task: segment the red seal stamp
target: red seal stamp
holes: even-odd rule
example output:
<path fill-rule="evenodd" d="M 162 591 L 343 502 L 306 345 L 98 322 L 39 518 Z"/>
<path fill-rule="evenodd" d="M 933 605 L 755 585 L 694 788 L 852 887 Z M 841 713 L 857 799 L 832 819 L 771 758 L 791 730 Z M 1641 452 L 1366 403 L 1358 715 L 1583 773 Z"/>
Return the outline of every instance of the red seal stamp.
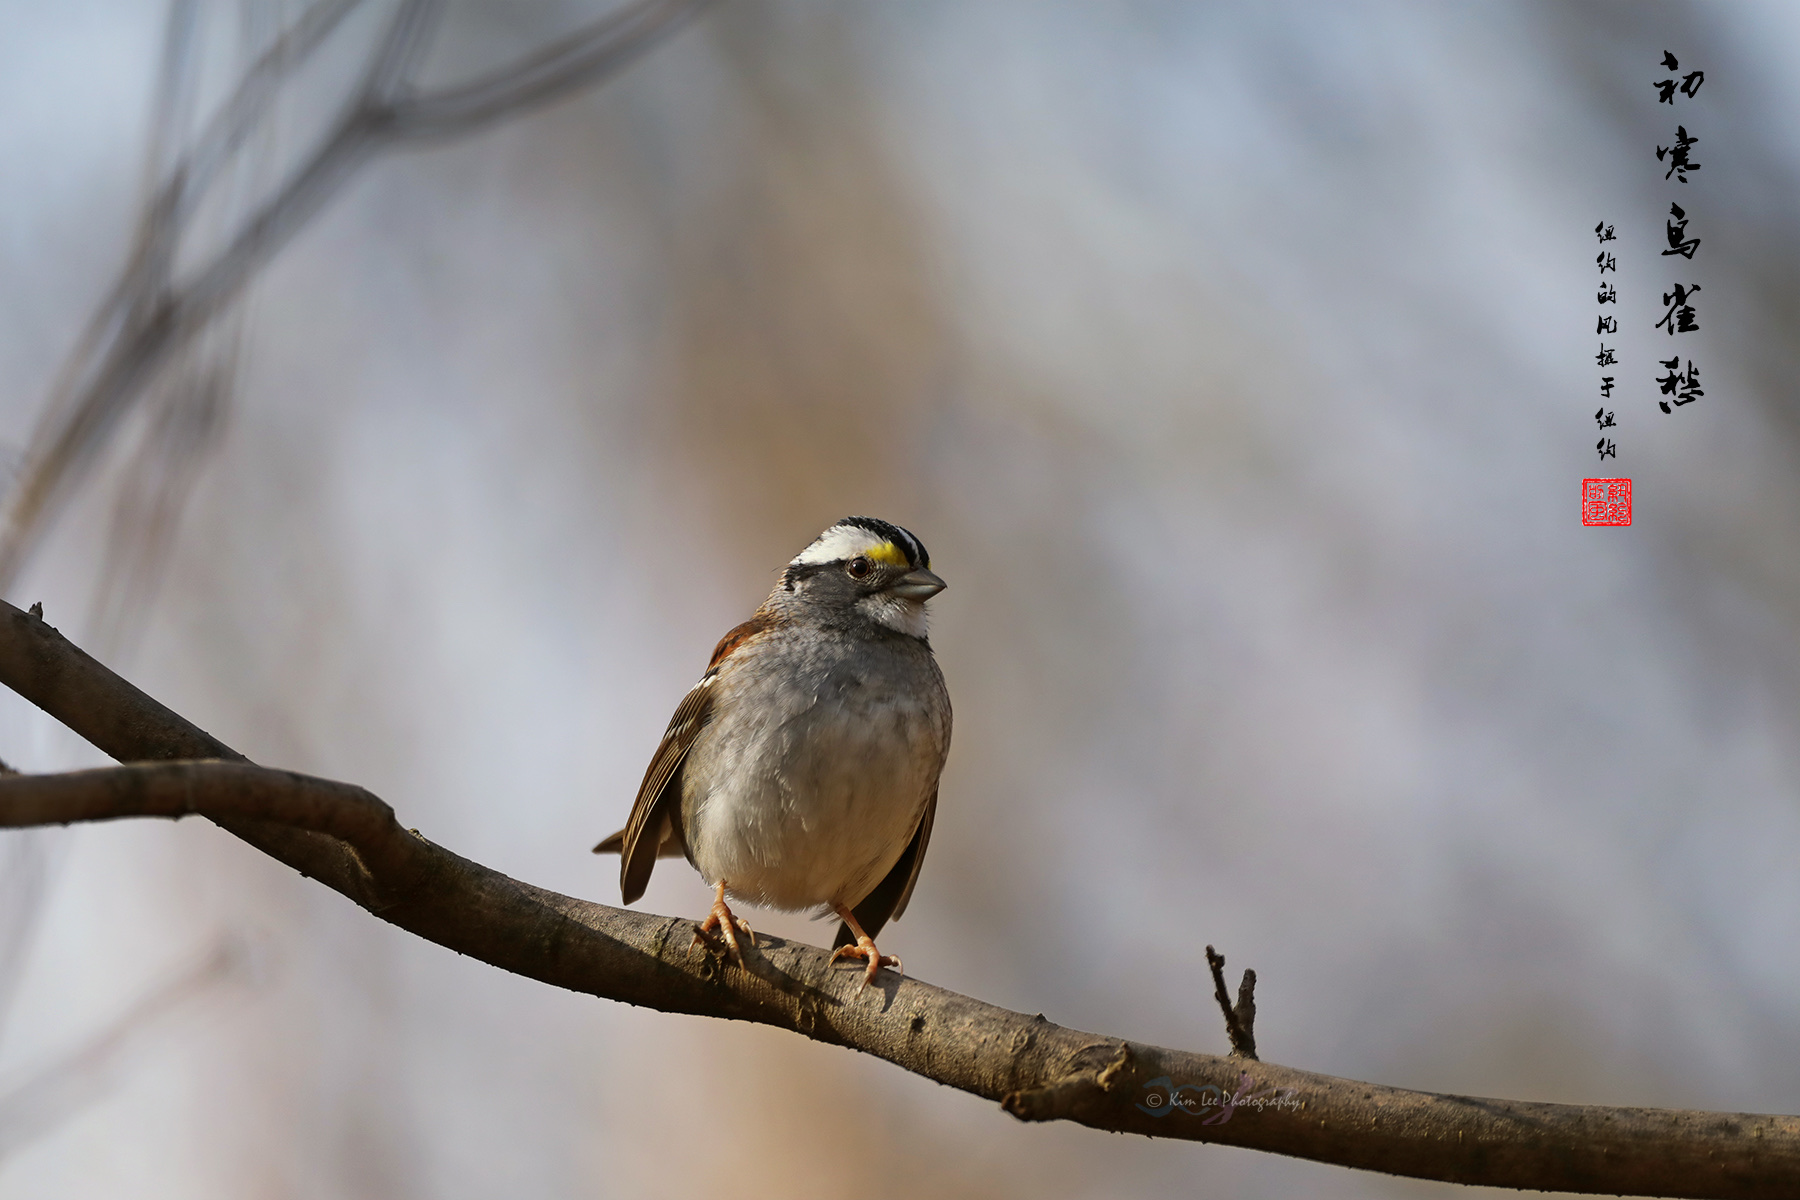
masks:
<path fill-rule="evenodd" d="M 1632 524 L 1632 481 L 1628 478 L 1584 479 L 1582 495 L 1582 525 L 1587 526 L 1628 526 Z"/>

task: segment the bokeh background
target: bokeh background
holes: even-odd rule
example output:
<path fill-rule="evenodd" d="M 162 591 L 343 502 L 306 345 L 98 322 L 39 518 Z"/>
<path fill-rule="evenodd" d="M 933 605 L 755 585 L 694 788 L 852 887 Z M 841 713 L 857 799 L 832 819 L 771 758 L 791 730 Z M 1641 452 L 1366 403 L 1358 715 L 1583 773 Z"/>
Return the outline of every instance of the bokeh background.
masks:
<path fill-rule="evenodd" d="M 1800 9 L 1784 4 L 1073 3 L 730 0 L 604 86 L 482 134 L 370 162 L 269 266 L 246 298 L 231 401 L 194 455 L 179 525 L 149 545 L 160 569 L 119 573 L 116 511 L 145 442 L 128 421 L 9 590 L 162 700 L 258 761 L 366 784 L 439 843 L 532 883 L 616 903 L 616 867 L 587 848 L 622 823 L 648 754 L 718 635 L 756 606 L 783 562 L 837 516 L 873 512 L 918 531 L 951 587 L 931 608 L 958 721 L 932 849 L 913 907 L 882 943 L 923 979 L 1081 1028 L 1222 1053 L 1202 946 L 1260 972 L 1258 1041 L 1270 1060 L 1398 1086 L 1569 1102 L 1800 1112 L 1800 405 L 1795 383 L 1800 221 Z M 402 935 L 200 821 L 16 832 L 0 837 L 0 1199 L 827 1195 L 1420 1197 L 1468 1193 L 1240 1151 L 1019 1124 L 987 1103 L 787 1033 L 629 1009 L 517 979 Z M 125 255 L 143 186 L 163 5 L 7 0 L 0 28 L 0 441 L 16 469 L 56 374 Z M 437 31 L 426 78 L 453 80 L 566 33 L 600 8 L 467 1 Z M 1618 462 L 1596 461 L 1595 221 L 1619 230 Z M 285 101 L 277 167 L 338 104 L 380 23 L 352 19 Z M 1676 340 L 1701 366 L 1706 398 L 1667 417 L 1656 410 L 1658 290 L 1700 281 L 1700 331 Z M 11 696 L 0 699 L 0 758 L 29 771 L 95 764 L 98 755 Z M 296 5 L 205 5 L 212 98 Z M 1582 528 L 1580 479 L 1632 476 L 1635 525 Z M 682 863 L 659 869 L 643 907 L 699 915 L 707 891 Z M 1679 121 L 1700 137 L 1691 183 L 1665 182 L 1653 152 Z M 1704 242 L 1693 264 L 1658 256 L 1671 198 Z M 1656 103 L 1663 51 L 1706 73 L 1697 96 Z M 782 935 L 828 939 L 804 918 L 750 914 Z"/>

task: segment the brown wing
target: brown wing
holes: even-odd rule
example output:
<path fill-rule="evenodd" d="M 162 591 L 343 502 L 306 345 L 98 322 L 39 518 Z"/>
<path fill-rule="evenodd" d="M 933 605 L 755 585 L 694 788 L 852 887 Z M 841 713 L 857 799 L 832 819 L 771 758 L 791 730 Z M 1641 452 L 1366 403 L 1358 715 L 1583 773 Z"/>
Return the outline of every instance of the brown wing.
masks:
<path fill-rule="evenodd" d="M 712 675 L 729 656 L 750 640 L 775 625 L 778 619 L 771 614 L 760 610 L 748 620 L 731 629 L 717 644 L 708 663 L 706 676 Z"/>
<path fill-rule="evenodd" d="M 625 828 L 596 844 L 593 852 L 621 854 L 621 890 L 624 904 L 633 903 L 644 891 L 657 858 L 681 856 L 686 853 L 680 819 L 680 768 L 693 742 L 710 715 L 712 684 L 722 663 L 741 646 L 776 623 L 775 617 L 760 611 L 749 620 L 733 628 L 717 643 L 701 681 L 688 693 L 675 712 L 642 781 Z"/>
<path fill-rule="evenodd" d="M 680 809 L 680 767 L 709 714 L 714 676 L 711 672 L 689 691 L 675 712 L 644 776 L 626 826 L 619 838 L 618 847 L 622 857 L 620 883 L 623 902 L 628 905 L 640 898 L 666 840 L 679 837 Z M 612 848 L 609 838 L 594 849 L 598 853 Z"/>
<path fill-rule="evenodd" d="M 873 939 L 888 920 L 897 920 L 905 911 L 915 886 L 928 845 L 935 814 L 938 792 L 934 789 L 911 840 L 893 867 L 873 891 L 851 910 L 866 933 Z M 847 924 L 841 924 L 833 947 L 856 944 Z"/>

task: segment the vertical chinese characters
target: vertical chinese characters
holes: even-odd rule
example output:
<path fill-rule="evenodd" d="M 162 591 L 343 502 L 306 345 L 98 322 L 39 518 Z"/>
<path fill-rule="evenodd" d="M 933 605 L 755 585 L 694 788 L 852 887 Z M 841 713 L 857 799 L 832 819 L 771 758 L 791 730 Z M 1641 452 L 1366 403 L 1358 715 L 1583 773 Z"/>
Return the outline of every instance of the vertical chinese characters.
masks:
<path fill-rule="evenodd" d="M 1665 374 L 1657 380 L 1660 390 L 1659 408 L 1666 414 L 1703 396 L 1697 364 L 1689 357 L 1684 371 L 1681 354 L 1669 359 L 1657 358 Z M 1695 298 L 1702 290 L 1701 284 L 1675 282 L 1661 295 L 1665 311 L 1654 326 L 1670 337 L 1698 331 L 1700 327 Z M 1673 143 L 1656 147 L 1657 160 L 1668 164 L 1663 180 L 1686 184 L 1690 172 L 1697 172 L 1702 165 L 1692 160 L 1692 149 L 1700 139 L 1690 134 L 1684 125 L 1678 123 Z M 1690 101 L 1695 98 L 1705 79 L 1704 71 L 1695 70 L 1676 78 L 1681 66 L 1674 53 L 1666 51 L 1661 64 L 1671 75 L 1654 83 L 1659 102 L 1674 106 L 1678 94 Z M 1668 248 L 1660 252 L 1662 257 L 1679 256 L 1692 263 L 1702 239 L 1688 236 L 1689 213 L 1679 203 L 1671 202 L 1666 227 Z"/>
<path fill-rule="evenodd" d="M 1618 332 L 1616 284 L 1606 278 L 1609 272 L 1617 274 L 1616 255 L 1608 250 L 1607 243 L 1617 242 L 1614 227 L 1601 220 L 1594 231 L 1602 248 L 1595 261 L 1601 277 L 1596 300 L 1601 307 L 1595 332 L 1602 337 L 1596 359 L 1597 366 L 1603 370 L 1617 365 L 1616 348 L 1607 346 L 1603 336 Z M 1615 413 L 1606 409 L 1604 403 L 1594 416 L 1602 435 L 1595 448 L 1602 462 L 1608 457 L 1617 458 L 1617 443 L 1606 435 L 1605 430 L 1616 428 Z M 1615 375 L 1601 375 L 1600 389 L 1603 400 L 1610 398 L 1615 379 Z M 1604 306 L 1610 304 L 1615 305 L 1614 311 L 1608 312 Z"/>

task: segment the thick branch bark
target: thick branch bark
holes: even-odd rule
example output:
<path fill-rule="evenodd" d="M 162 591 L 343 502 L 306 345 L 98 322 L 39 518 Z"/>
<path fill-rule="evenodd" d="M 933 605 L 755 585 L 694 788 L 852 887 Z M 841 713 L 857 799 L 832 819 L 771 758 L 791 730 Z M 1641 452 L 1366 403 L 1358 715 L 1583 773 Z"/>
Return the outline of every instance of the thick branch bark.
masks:
<path fill-rule="evenodd" d="M 1180 1051 L 1069 1029 L 907 978 L 882 975 L 876 992 L 856 995 L 857 972 L 832 969 L 818 948 L 766 936 L 741 968 L 690 947 L 693 922 L 610 908 L 533 887 L 466 860 L 399 826 L 387 806 L 360 788 L 255 766 L 90 659 L 38 618 L 0 602 L 0 680 L 129 766 L 57 776 L 0 778 L 0 826 L 202 813 L 265 852 L 336 889 L 394 925 L 500 968 L 569 989 L 664 1010 L 760 1022 L 873 1054 L 933 1080 L 995 1101 L 1025 1120 L 1067 1119 L 1100 1129 L 1239 1145 L 1348 1166 L 1462 1183 L 1580 1192 L 1703 1197 L 1789 1197 L 1800 1194 L 1800 1117 L 1546 1104 L 1429 1094 L 1362 1083 L 1267 1063 Z"/>

